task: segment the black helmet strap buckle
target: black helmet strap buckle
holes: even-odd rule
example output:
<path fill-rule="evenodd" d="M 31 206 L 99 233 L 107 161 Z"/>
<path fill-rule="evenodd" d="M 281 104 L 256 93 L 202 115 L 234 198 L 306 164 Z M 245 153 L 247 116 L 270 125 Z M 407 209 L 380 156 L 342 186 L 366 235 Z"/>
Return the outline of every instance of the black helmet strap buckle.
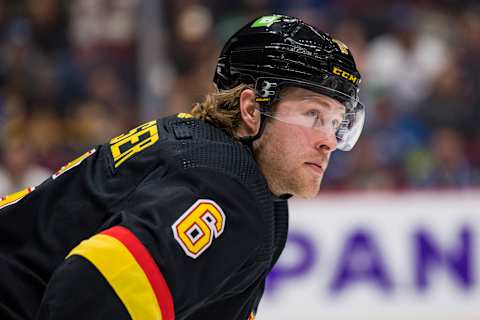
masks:
<path fill-rule="evenodd" d="M 265 113 L 269 111 L 272 105 L 276 100 L 278 96 L 278 83 L 270 80 L 259 78 L 255 85 L 256 98 L 256 102 L 260 105 L 260 126 L 258 131 L 255 135 L 242 137 L 238 140 L 242 143 L 248 147 L 253 153 L 253 142 L 261 137 L 265 129 L 268 118 Z"/>

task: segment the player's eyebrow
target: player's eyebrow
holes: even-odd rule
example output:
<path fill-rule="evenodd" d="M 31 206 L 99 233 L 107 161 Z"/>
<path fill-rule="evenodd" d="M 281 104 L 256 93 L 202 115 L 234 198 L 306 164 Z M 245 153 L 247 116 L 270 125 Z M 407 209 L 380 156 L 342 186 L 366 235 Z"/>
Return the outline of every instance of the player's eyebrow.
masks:
<path fill-rule="evenodd" d="M 337 106 L 341 108 L 342 112 L 345 113 L 346 111 L 346 109 L 344 105 L 339 102 L 334 104 L 335 103 L 329 103 L 328 100 L 327 102 L 323 96 L 312 94 L 308 94 L 310 95 L 306 95 L 301 99 L 304 100 L 315 100 L 315 102 L 322 106 L 327 108 L 331 110 L 332 109 L 337 108 Z"/>

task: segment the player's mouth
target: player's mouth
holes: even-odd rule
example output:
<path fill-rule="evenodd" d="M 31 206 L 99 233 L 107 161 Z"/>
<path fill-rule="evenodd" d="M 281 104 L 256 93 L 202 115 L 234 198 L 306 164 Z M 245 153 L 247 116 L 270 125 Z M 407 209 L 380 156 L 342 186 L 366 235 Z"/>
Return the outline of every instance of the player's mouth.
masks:
<path fill-rule="evenodd" d="M 324 171 L 324 166 L 323 168 L 322 164 L 314 162 L 305 162 L 305 165 L 312 171 L 316 174 L 319 175 L 323 175 Z"/>

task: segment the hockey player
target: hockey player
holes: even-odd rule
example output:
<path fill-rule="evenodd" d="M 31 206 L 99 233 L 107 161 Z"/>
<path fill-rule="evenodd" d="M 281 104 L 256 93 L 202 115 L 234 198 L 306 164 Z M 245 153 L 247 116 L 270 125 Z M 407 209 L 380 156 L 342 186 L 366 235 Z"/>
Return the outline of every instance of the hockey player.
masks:
<path fill-rule="evenodd" d="M 336 149 L 351 150 L 363 128 L 364 109 L 358 98 L 360 77 L 351 54 L 346 45 L 296 18 L 278 15 L 259 17 L 246 25 L 228 40 L 220 55 L 214 79 L 219 91 L 211 93 L 188 114 L 182 114 L 148 122 L 93 149 L 66 165 L 42 184 L 3 198 L 0 203 L 0 319 L 131 319 L 198 320 L 253 319 L 263 292 L 265 280 L 284 248 L 287 235 L 287 199 L 291 196 L 312 197 L 317 194 L 331 154 Z"/>

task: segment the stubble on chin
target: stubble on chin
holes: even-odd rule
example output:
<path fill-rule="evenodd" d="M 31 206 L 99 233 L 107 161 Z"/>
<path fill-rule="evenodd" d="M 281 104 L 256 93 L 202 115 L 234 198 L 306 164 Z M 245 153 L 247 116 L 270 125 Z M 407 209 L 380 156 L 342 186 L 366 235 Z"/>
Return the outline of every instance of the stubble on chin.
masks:
<path fill-rule="evenodd" d="M 260 153 L 256 153 L 255 157 L 262 172 L 267 181 L 268 186 L 271 192 L 276 195 L 289 194 L 303 198 L 312 198 L 317 196 L 320 190 L 320 186 L 323 176 L 315 176 L 309 173 L 308 170 L 301 165 L 293 167 L 288 165 L 288 159 L 283 158 L 281 150 L 269 146 Z"/>
<path fill-rule="evenodd" d="M 293 192 L 292 193 L 299 197 L 307 199 L 310 199 L 315 197 L 319 194 L 320 190 L 321 181 L 323 176 L 317 177 L 306 175 L 302 179 L 298 179 L 297 183 L 295 183 L 295 191 Z"/>
<path fill-rule="evenodd" d="M 285 167 L 280 167 L 270 166 L 263 169 L 270 191 L 276 195 L 289 194 L 303 198 L 308 199 L 316 197 L 320 190 L 320 186 L 323 176 L 319 177 L 312 176 L 306 172 L 304 168 L 299 167 L 295 170 L 289 170 Z"/>

